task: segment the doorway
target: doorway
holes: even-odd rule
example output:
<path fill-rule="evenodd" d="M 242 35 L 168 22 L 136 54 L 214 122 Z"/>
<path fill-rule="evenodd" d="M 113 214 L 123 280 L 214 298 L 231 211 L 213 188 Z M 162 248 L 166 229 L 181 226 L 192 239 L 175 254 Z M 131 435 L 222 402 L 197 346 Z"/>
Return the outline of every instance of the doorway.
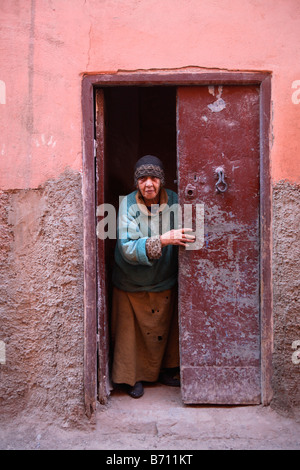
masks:
<path fill-rule="evenodd" d="M 104 169 L 105 173 L 104 194 L 104 201 L 114 206 L 117 212 L 119 205 L 119 197 L 127 195 L 136 189 L 134 185 L 134 167 L 137 160 L 143 155 L 150 154 L 159 157 L 164 163 L 166 178 L 166 187 L 177 192 L 176 145 L 176 87 L 162 87 L 112 87 L 103 89 L 103 96 L 105 104 L 105 142 Z M 114 255 L 115 240 L 107 238 L 105 246 L 107 286 L 108 298 L 110 298 L 111 288 L 110 284 Z"/>
<path fill-rule="evenodd" d="M 255 373 L 256 386 L 260 389 L 255 402 L 269 403 L 271 395 L 270 380 L 271 376 L 270 359 L 272 332 L 271 327 L 270 244 L 269 218 L 270 210 L 268 144 L 270 92 L 270 77 L 266 74 L 205 74 L 167 74 L 163 77 L 159 74 L 124 76 L 110 76 L 84 77 L 83 111 L 91 116 L 91 92 L 95 99 L 95 130 L 87 123 L 84 130 L 85 153 L 84 158 L 84 173 L 86 184 L 93 181 L 93 165 L 89 165 L 87 156 L 92 150 L 86 137 L 94 135 L 96 143 L 96 174 L 94 182 L 97 189 L 95 206 L 104 201 L 118 207 L 118 196 L 127 194 L 133 190 L 133 169 L 135 161 L 143 154 L 151 153 L 160 157 L 165 163 L 168 188 L 178 190 L 182 203 L 186 194 L 186 188 L 176 183 L 185 175 L 177 173 L 177 163 L 181 173 L 179 145 L 183 150 L 187 143 L 200 137 L 193 131 L 179 142 L 183 134 L 178 127 L 179 98 L 183 104 L 191 90 L 204 90 L 212 99 L 215 90 L 215 99 L 204 106 L 214 105 L 211 109 L 212 117 L 225 105 L 218 93 L 223 85 L 229 85 L 226 91 L 228 99 L 233 85 L 252 85 L 252 97 L 256 94 L 256 146 L 260 197 L 257 201 L 257 212 L 259 219 L 259 245 L 258 274 L 260 324 L 257 331 L 260 343 L 255 339 L 255 346 L 259 348 L 251 359 L 259 357 L 259 368 Z M 92 289 L 91 266 L 97 275 L 96 299 L 86 290 L 92 300 L 85 312 L 86 340 L 86 378 L 85 383 L 87 410 L 91 412 L 95 406 L 95 396 L 97 388 L 97 371 L 95 367 L 95 358 L 98 347 L 99 373 L 98 399 L 104 402 L 109 394 L 108 335 L 107 327 L 111 288 L 110 283 L 114 241 L 107 240 L 103 243 L 97 240 L 98 266 L 94 265 L 90 256 L 85 266 L 90 270 L 86 277 L 88 286 Z M 199 381 L 199 373 L 205 372 L 206 389 L 213 388 L 216 378 L 216 370 L 212 368 L 213 374 L 207 376 L 207 367 L 195 369 L 195 363 L 188 358 L 191 348 L 184 348 L 182 357 L 191 363 L 183 364 L 185 371 L 184 380 L 190 389 L 189 382 Z M 199 166 L 193 168 L 190 175 L 195 187 L 205 177 L 200 170 L 204 160 L 194 155 L 193 160 Z M 185 403 L 213 403 L 212 393 L 206 402 L 200 392 L 195 402 L 189 396 Z M 236 366 L 234 377 L 245 375 L 247 383 L 254 377 Z M 98 314 L 98 333 L 95 340 L 93 331 L 97 320 L 91 313 L 93 302 Z M 188 127 L 188 121 L 194 118 L 195 113 L 185 115 L 185 109 L 180 118 Z M 227 109 L 238 115 L 241 102 L 234 108 L 234 103 L 228 102 Z M 202 112 L 196 128 L 205 123 L 207 116 Z M 193 340 L 198 347 L 197 355 L 202 352 L 199 346 L 199 336 L 195 335 Z M 216 187 L 210 170 L 208 177 L 210 187 Z M 91 223 L 91 207 L 86 207 L 87 218 Z M 183 313 L 183 331 L 189 322 Z M 223 353 L 220 343 L 214 354 Z M 206 135 L 206 143 L 215 139 Z M 198 391 L 194 388 L 191 394 L 197 396 Z M 195 306 L 197 302 L 197 295 L 193 294 Z M 205 362 L 208 358 L 207 354 L 201 357 Z M 191 153 L 187 146 L 183 153 Z M 229 338 L 234 345 L 237 338 Z M 86 240 L 89 241 L 90 234 L 86 232 Z M 243 94 L 243 86 L 237 92 Z M 226 139 L 226 128 L 222 138 Z M 188 299 L 183 297 L 185 306 Z M 230 377 L 225 373 L 225 381 Z M 184 330 L 185 338 L 188 331 Z"/>
<path fill-rule="evenodd" d="M 166 175 L 166 187 L 177 192 L 176 139 L 176 87 L 144 87 L 127 86 L 123 87 L 109 87 L 96 90 L 96 123 L 98 176 L 97 207 L 104 203 L 113 206 L 117 215 L 119 204 L 119 198 L 127 195 L 136 189 L 134 185 L 134 167 L 137 160 L 142 156 L 148 154 L 155 155 L 163 161 Z M 113 286 L 111 282 L 114 259 L 115 239 L 107 237 L 106 240 L 97 240 L 98 252 L 99 291 L 101 293 L 98 299 L 98 329 L 99 333 L 98 370 L 99 383 L 98 388 L 98 397 L 104 397 L 109 394 L 110 382 L 109 383 L 111 357 L 110 350 L 109 328 Z"/>

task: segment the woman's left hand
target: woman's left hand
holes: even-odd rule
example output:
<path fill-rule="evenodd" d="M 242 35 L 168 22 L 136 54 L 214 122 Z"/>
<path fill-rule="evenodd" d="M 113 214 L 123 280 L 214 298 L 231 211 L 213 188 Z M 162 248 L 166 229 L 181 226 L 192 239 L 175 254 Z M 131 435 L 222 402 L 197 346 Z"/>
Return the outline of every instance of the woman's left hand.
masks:
<path fill-rule="evenodd" d="M 173 229 L 165 233 L 160 236 L 161 246 L 163 247 L 169 245 L 174 245 L 187 246 L 187 244 L 195 242 L 196 237 L 185 232 L 192 232 L 194 231 L 190 228 L 182 228 L 178 229 Z"/>

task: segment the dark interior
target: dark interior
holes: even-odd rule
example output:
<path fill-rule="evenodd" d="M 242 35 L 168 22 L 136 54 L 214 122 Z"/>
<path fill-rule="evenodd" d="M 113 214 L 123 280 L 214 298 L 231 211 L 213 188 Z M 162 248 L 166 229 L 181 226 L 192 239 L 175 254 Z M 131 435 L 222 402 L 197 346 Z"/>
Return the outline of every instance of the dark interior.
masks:
<path fill-rule="evenodd" d="M 134 190 L 134 166 L 137 160 L 143 155 L 150 154 L 157 156 L 162 160 L 165 166 L 166 178 L 166 186 L 171 189 L 176 190 L 176 147 L 176 88 L 155 86 L 156 87 L 114 87 L 105 89 L 105 117 L 106 139 L 106 153 L 105 170 L 106 174 L 105 197 L 106 202 L 118 205 L 118 195 L 125 195 Z"/>
<path fill-rule="evenodd" d="M 151 154 L 160 158 L 164 163 L 166 179 L 166 187 L 175 191 L 177 190 L 176 163 L 176 88 L 171 86 L 135 87 L 108 87 L 104 89 L 105 105 L 105 202 L 113 204 L 118 211 L 119 196 L 125 196 L 134 190 L 134 167 L 137 160 L 143 155 Z M 115 240 L 106 239 L 106 264 L 109 305 L 111 297 L 111 280 L 114 252 Z"/>

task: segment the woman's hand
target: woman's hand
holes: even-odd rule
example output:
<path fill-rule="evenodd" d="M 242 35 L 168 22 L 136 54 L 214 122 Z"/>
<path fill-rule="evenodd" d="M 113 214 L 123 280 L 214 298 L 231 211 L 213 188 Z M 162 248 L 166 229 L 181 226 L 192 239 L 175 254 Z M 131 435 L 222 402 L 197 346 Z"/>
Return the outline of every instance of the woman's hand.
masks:
<path fill-rule="evenodd" d="M 190 232 L 194 231 L 190 228 L 182 228 L 178 229 L 174 229 L 169 231 L 165 233 L 160 236 L 161 246 L 163 247 L 169 245 L 174 245 L 187 246 L 188 243 L 192 243 L 195 241 L 196 237 L 194 235 L 190 235 L 186 232 Z"/>

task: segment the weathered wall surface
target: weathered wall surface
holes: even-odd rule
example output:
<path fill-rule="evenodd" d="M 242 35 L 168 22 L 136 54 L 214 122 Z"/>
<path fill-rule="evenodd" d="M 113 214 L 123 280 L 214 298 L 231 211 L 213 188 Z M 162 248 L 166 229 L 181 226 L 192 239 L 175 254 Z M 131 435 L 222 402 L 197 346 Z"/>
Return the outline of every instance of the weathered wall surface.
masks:
<path fill-rule="evenodd" d="M 299 267 L 300 249 L 299 229 L 300 225 L 300 185 L 293 184 L 283 181 L 276 184 L 273 189 L 273 234 L 274 246 L 273 267 L 274 305 L 273 309 L 274 317 L 274 365 L 273 388 L 274 393 L 273 406 L 290 413 L 299 415 L 300 405 L 300 385 L 299 376 L 300 354 L 299 316 L 300 308 L 300 271 Z M 294 349 L 292 344 L 298 340 L 298 348 Z"/>
<path fill-rule="evenodd" d="M 67 170 L 56 180 L 52 180 L 37 189 L 6 191 L 1 193 L 1 276 L 0 281 L 1 297 L 1 339 L 6 345 L 6 363 L 0 366 L 1 381 L 0 390 L 1 415 L 13 415 L 27 409 L 45 411 L 45 419 L 54 414 L 67 424 L 82 418 L 83 402 L 83 275 L 81 175 Z"/>
<path fill-rule="evenodd" d="M 81 83 L 83 74 L 145 70 L 195 70 L 270 71 L 272 75 L 271 177 L 274 187 L 273 208 L 274 362 L 274 404 L 285 410 L 299 404 L 298 374 L 300 366 L 291 361 L 293 341 L 300 340 L 297 281 L 299 274 L 299 257 L 295 252 L 300 223 L 290 207 L 296 207 L 296 185 L 300 183 L 300 2 L 296 0 L 221 0 L 53 0 L 12 0 L 0 2 L 1 29 L 0 48 L 0 154 L 1 224 L 0 231 L 1 287 L 1 323 L 0 340 L 6 344 L 6 364 L 0 364 L 1 384 L 1 398 L 7 413 L 16 413 L 21 407 L 32 406 L 54 411 L 65 419 L 80 418 L 83 408 L 83 266 L 81 193 L 82 145 Z"/>

